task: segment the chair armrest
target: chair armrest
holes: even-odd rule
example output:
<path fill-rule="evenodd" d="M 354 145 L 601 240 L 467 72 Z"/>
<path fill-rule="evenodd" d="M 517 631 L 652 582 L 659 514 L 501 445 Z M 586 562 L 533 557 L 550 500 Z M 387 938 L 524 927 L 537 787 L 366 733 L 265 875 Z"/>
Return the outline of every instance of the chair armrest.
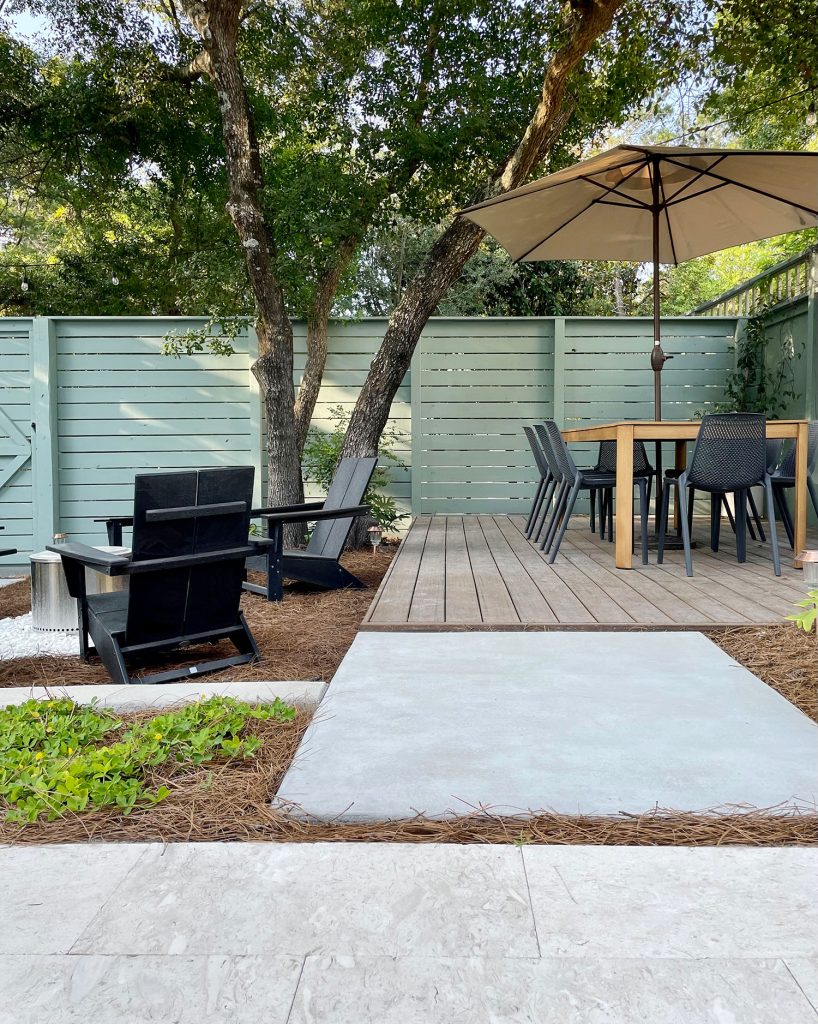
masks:
<path fill-rule="evenodd" d="M 323 508 L 324 501 L 301 503 L 293 505 L 275 506 L 262 508 L 252 509 L 250 514 L 251 518 L 257 518 L 261 516 L 277 513 L 294 512 L 311 509 L 317 510 Z"/>
<path fill-rule="evenodd" d="M 268 524 L 298 522 L 303 522 L 353 517 L 371 513 L 368 505 L 360 505 L 343 508 L 329 509 L 320 508 L 313 511 L 276 512 L 271 514 L 262 514 L 261 518 Z"/>
<path fill-rule="evenodd" d="M 245 559 L 252 556 L 256 553 L 254 548 L 249 543 L 240 547 L 207 552 L 130 562 L 125 571 L 129 576 L 208 564 L 226 560 Z"/>
<path fill-rule="evenodd" d="M 248 543 L 261 548 L 273 546 L 275 542 L 273 538 L 269 537 L 258 537 L 252 536 L 248 538 Z"/>
<path fill-rule="evenodd" d="M 133 526 L 133 516 L 123 515 L 122 516 L 116 515 L 93 519 L 93 522 L 98 523 L 118 523 L 123 526 Z"/>
<path fill-rule="evenodd" d="M 64 560 L 76 562 L 94 569 L 107 575 L 120 575 L 127 570 L 131 563 L 129 556 L 102 551 L 89 545 L 74 543 L 71 544 L 46 545 L 46 550 L 56 553 Z"/>

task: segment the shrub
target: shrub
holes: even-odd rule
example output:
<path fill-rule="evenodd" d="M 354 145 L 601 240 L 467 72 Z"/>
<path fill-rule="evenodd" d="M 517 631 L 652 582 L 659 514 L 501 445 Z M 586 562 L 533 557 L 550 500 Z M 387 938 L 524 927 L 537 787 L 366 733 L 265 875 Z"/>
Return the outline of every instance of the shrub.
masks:
<path fill-rule="evenodd" d="M 303 462 L 306 477 L 314 482 L 326 492 L 329 488 L 343 449 L 349 415 L 341 406 L 329 409 L 334 428 L 328 433 L 311 427 L 304 447 Z M 373 518 L 384 531 L 392 530 L 398 522 L 408 517 L 408 513 L 400 513 L 394 499 L 384 494 L 383 490 L 389 482 L 389 470 L 384 461 L 403 469 L 404 464 L 392 449 L 405 437 L 398 429 L 387 428 L 382 435 L 378 451 L 380 461 L 364 498 L 364 503 L 369 505 Z"/>
<path fill-rule="evenodd" d="M 171 790 L 161 785 L 153 790 L 149 782 L 150 770 L 162 764 L 195 766 L 222 759 L 253 757 L 261 740 L 243 735 L 250 720 L 292 721 L 296 710 L 277 700 L 272 704 L 255 707 L 221 695 L 127 725 L 109 709 L 77 705 L 68 699 L 34 700 L 0 711 L 0 797 L 7 821 L 34 822 L 43 813 L 49 821 L 69 813 L 116 805 L 127 815 L 134 807 L 152 805 L 166 798 Z"/>

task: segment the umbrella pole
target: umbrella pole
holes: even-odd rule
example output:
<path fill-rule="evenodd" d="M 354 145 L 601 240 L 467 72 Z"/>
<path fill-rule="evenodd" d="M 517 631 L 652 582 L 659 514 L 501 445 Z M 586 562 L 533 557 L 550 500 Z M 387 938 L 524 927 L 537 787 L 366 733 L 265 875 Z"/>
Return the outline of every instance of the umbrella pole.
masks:
<path fill-rule="evenodd" d="M 659 260 L 659 187 L 657 162 L 654 161 L 651 176 L 652 192 L 653 290 L 653 345 L 651 355 L 651 365 L 654 376 L 654 412 L 656 421 L 662 421 L 661 395 L 661 373 L 665 359 L 661 344 L 660 303 Z M 658 535 L 664 480 L 662 461 L 662 441 L 656 441 L 655 448 L 656 486 L 655 491 L 655 527 Z"/>

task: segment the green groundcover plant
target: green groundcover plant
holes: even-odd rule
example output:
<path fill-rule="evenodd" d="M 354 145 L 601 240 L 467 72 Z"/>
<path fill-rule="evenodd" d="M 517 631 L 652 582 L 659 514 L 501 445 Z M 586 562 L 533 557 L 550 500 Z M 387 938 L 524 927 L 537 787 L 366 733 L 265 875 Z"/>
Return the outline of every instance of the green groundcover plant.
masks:
<path fill-rule="evenodd" d="M 295 709 L 278 700 L 268 705 L 252 706 L 228 697 L 216 696 L 127 725 L 115 712 L 96 706 L 81 706 L 68 699 L 34 700 L 0 710 L 0 805 L 8 822 L 34 822 L 43 814 L 49 821 L 71 813 L 116 805 L 125 815 L 135 808 L 149 806 L 164 800 L 170 793 L 168 786 L 151 784 L 152 770 L 165 763 L 182 769 L 224 759 L 252 757 L 262 742 L 256 737 L 244 735 L 251 720 L 288 722 L 295 718 Z"/>

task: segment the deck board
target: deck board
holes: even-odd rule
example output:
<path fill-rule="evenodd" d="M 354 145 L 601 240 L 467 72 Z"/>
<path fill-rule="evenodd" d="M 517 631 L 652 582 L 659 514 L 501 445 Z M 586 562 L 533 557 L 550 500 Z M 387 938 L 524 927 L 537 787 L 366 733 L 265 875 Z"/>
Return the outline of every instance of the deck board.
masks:
<path fill-rule="evenodd" d="M 419 516 L 413 523 L 361 625 L 362 630 L 399 629 L 641 629 L 702 629 L 740 625 L 780 623 L 805 592 L 802 573 L 793 567 L 791 551 L 781 533 L 782 577 L 774 577 L 768 546 L 748 539 L 748 562 L 738 565 L 730 528 L 723 531 L 720 552 L 709 551 L 709 519 L 695 522 L 694 577 L 686 577 L 681 550 L 667 551 L 663 565 L 656 564 L 656 552 L 652 549 L 647 567 L 636 561 L 631 571 L 615 569 L 613 545 L 590 532 L 587 519 L 573 519 L 556 562 L 550 566 L 538 547 L 525 537 L 523 515 Z"/>

